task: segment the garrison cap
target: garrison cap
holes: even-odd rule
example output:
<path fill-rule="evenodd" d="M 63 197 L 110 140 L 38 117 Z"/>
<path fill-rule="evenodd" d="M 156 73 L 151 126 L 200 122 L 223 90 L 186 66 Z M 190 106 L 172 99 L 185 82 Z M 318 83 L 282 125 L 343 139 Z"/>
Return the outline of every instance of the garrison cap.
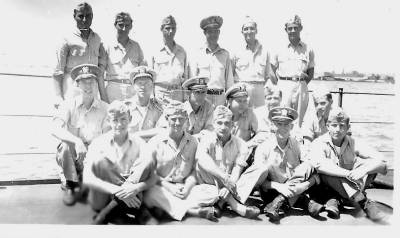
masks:
<path fill-rule="evenodd" d="M 291 122 L 297 119 L 298 115 L 297 111 L 291 108 L 287 107 L 275 107 L 270 110 L 268 116 L 271 121 L 287 122 Z"/>
<path fill-rule="evenodd" d="M 181 115 L 185 117 L 188 117 L 188 115 L 184 105 L 182 102 L 175 100 L 170 100 L 169 102 L 164 109 L 165 116 L 168 117 L 172 115 Z"/>
<path fill-rule="evenodd" d="M 71 77 L 74 81 L 78 81 L 82 79 L 93 78 L 94 78 L 97 80 L 98 75 L 99 77 L 100 71 L 100 70 L 98 66 L 91 64 L 80 64 L 82 65 L 75 66 L 71 71 Z"/>
<path fill-rule="evenodd" d="M 193 77 L 185 81 L 182 85 L 183 88 L 186 89 L 195 91 L 199 91 L 206 90 L 207 88 L 207 83 L 209 82 L 209 78 L 208 77 L 196 76 L 197 77 Z"/>
<path fill-rule="evenodd" d="M 223 18 L 219 16 L 209 16 L 209 17 L 202 19 L 200 23 L 200 28 L 204 30 L 207 28 L 218 28 L 218 29 L 222 26 L 223 22 Z"/>
<path fill-rule="evenodd" d="M 302 27 L 302 25 L 300 17 L 297 15 L 294 16 L 294 17 L 290 19 L 285 23 L 285 27 L 288 27 L 288 25 L 296 25 L 300 27 L 301 29 Z"/>
<path fill-rule="evenodd" d="M 166 25 L 172 25 L 176 26 L 176 22 L 174 17 L 171 15 L 169 15 L 163 19 L 161 25 L 161 27 L 164 27 Z"/>
<path fill-rule="evenodd" d="M 144 77 L 149 79 L 153 82 L 154 82 L 156 75 L 155 71 L 154 71 L 150 68 L 146 66 L 139 66 L 134 68 L 130 75 L 130 78 L 133 82 L 134 83 L 137 78 Z"/>
<path fill-rule="evenodd" d="M 213 118 L 214 120 L 222 118 L 229 118 L 231 120 L 233 116 L 233 114 L 231 110 L 227 107 L 222 105 L 218 105 L 215 109 L 213 113 Z"/>
<path fill-rule="evenodd" d="M 237 83 L 233 85 L 226 91 L 225 96 L 227 100 L 231 98 L 235 98 L 244 96 L 248 96 L 248 92 L 246 90 L 246 86 L 242 83 Z"/>
<path fill-rule="evenodd" d="M 121 13 L 117 13 L 115 17 L 115 21 L 114 23 L 115 25 L 119 23 L 125 23 L 125 21 L 127 21 L 131 23 L 132 25 L 132 21 L 133 21 L 129 13 L 123 12 L 119 12 Z"/>
<path fill-rule="evenodd" d="M 327 122 L 331 122 L 344 123 L 349 124 L 350 120 L 349 116 L 347 115 L 341 107 L 333 107 L 329 113 L 329 116 Z"/>
<path fill-rule="evenodd" d="M 107 113 L 113 117 L 119 117 L 127 113 L 128 114 L 130 115 L 130 112 L 128 107 L 126 103 L 122 101 L 116 100 L 115 100 L 108 106 Z"/>

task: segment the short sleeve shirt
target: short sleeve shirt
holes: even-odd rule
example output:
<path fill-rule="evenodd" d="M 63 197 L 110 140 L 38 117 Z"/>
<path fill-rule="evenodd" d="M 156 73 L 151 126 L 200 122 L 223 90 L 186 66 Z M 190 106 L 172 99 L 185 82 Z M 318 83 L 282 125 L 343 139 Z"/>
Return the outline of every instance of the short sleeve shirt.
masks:
<path fill-rule="evenodd" d="M 78 96 L 65 101 L 64 102 L 54 116 L 54 120 L 61 120 L 64 124 L 64 128 L 65 128 L 74 135 L 80 138 L 85 142 L 89 143 L 95 138 L 104 132 L 108 126 L 106 121 L 108 104 L 95 98 L 89 110 L 85 108 L 82 101 L 82 97 Z"/>
<path fill-rule="evenodd" d="M 309 69 L 315 67 L 314 56 L 314 52 L 308 45 L 301 41 L 300 41 L 298 45 L 296 46 L 289 44 L 282 48 L 276 53 L 275 58 L 273 63 L 277 69 L 277 74 L 281 77 L 297 77 L 301 76 L 302 72 L 305 73 Z"/>
<path fill-rule="evenodd" d="M 230 55 L 228 51 L 218 46 L 213 52 L 208 47 L 202 47 L 191 61 L 191 76 L 202 76 L 209 77 L 208 88 L 213 89 L 221 89 L 226 90 L 233 85 L 233 75 L 232 71 Z"/>
<path fill-rule="evenodd" d="M 73 68 L 78 65 L 85 64 L 93 64 L 98 66 L 104 70 L 106 65 L 106 55 L 104 47 L 101 39 L 98 34 L 91 30 L 88 39 L 82 38 L 79 29 L 64 39 L 60 47 L 56 52 L 57 58 L 57 64 L 53 75 L 55 76 L 69 74 L 72 69 Z"/>
<path fill-rule="evenodd" d="M 214 107 L 207 99 L 204 104 L 199 107 L 197 111 L 193 111 L 192 107 L 189 101 L 184 102 L 184 106 L 186 109 L 188 113 L 189 119 L 189 123 L 187 131 L 191 134 L 196 134 L 200 132 L 201 130 L 206 129 L 211 129 L 212 127 L 212 122 Z"/>
<path fill-rule="evenodd" d="M 187 56 L 186 52 L 183 47 L 175 43 L 174 49 L 172 51 L 164 45 L 151 59 L 151 66 L 157 74 L 156 78 L 155 83 L 160 83 L 170 85 L 181 85 L 189 76 L 189 69 Z"/>
<path fill-rule="evenodd" d="M 160 103 L 156 99 L 152 98 L 150 99 L 149 104 L 145 107 L 140 107 L 139 104 L 137 94 L 131 98 L 126 100 L 125 102 L 128 106 L 130 113 L 132 117 L 132 120 L 129 126 L 129 130 L 131 133 L 143 130 L 151 129 L 156 127 L 157 123 L 160 118 L 162 114 L 162 108 Z"/>
<path fill-rule="evenodd" d="M 234 77 L 236 81 L 244 82 L 249 81 L 265 82 L 269 74 L 270 68 L 270 54 L 265 50 L 261 44 L 257 40 L 255 52 L 252 52 L 247 45 L 244 49 L 242 49 L 235 54 L 232 58 L 233 72 Z"/>
<path fill-rule="evenodd" d="M 302 127 L 303 133 L 303 137 L 307 137 L 311 139 L 311 141 L 312 141 L 322 135 L 328 131 L 326 124 L 326 120 L 323 118 L 318 119 L 317 115 L 310 120 L 311 121 L 305 122 L 304 121 L 304 126 Z"/>
<path fill-rule="evenodd" d="M 180 144 L 178 145 L 169 137 L 167 133 L 162 133 L 152 138 L 149 142 L 149 147 L 151 151 L 152 156 L 157 162 L 157 174 L 161 177 L 171 182 L 176 182 L 180 183 L 184 182 L 184 179 L 189 176 L 192 171 L 194 167 L 196 148 L 197 150 L 197 141 L 194 137 L 187 133 L 185 133 L 181 140 Z"/>
<path fill-rule="evenodd" d="M 130 74 L 136 66 L 146 65 L 146 62 L 144 60 L 143 52 L 140 46 L 136 41 L 129 39 L 129 40 L 125 48 L 120 43 L 116 42 L 113 44 L 107 47 L 106 53 L 107 53 L 106 80 L 116 79 L 130 79 Z"/>
<path fill-rule="evenodd" d="M 247 167 L 246 158 L 248 153 L 248 149 L 244 141 L 238 137 L 231 135 L 231 139 L 223 145 L 221 141 L 218 138 L 215 132 L 212 132 L 203 137 L 202 137 L 199 144 L 198 149 L 197 155 L 199 155 L 199 151 L 209 154 L 219 168 L 226 173 L 231 174 L 233 168 L 237 165 L 243 167 Z M 196 156 L 196 157 L 199 160 L 203 159 L 197 156 Z"/>
<path fill-rule="evenodd" d="M 240 114 L 238 120 L 234 121 L 234 124 L 232 130 L 232 134 L 237 136 L 245 141 L 247 141 L 257 132 L 258 128 L 258 122 L 255 114 L 252 109 L 249 108 L 248 110 Z"/>
<path fill-rule="evenodd" d="M 269 138 L 257 147 L 255 154 L 254 161 L 255 164 L 266 163 L 271 166 L 269 172 L 268 177 L 273 181 L 283 183 L 293 175 L 295 169 L 302 161 L 300 148 L 298 143 L 295 139 L 290 137 L 287 144 L 285 148 L 280 148 L 278 144 L 275 136 Z"/>

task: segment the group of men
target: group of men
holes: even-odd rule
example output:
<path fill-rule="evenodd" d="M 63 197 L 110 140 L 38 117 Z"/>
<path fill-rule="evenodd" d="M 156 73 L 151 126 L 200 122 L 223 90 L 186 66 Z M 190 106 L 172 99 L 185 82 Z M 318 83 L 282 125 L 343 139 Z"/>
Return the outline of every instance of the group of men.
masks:
<path fill-rule="evenodd" d="M 133 24 L 130 14 L 122 12 L 117 14 L 114 25 L 117 30 L 117 41 L 114 45 L 104 46 L 99 36 L 90 29 L 93 13 L 89 4 L 83 3 L 77 6 L 73 14 L 78 30 L 66 40 L 58 53 L 58 63 L 54 75 L 57 96 L 53 135 L 60 140 L 56 158 L 59 165 L 65 204 L 72 205 L 82 196 L 85 187 L 89 188 L 88 201 L 97 214 L 94 218 L 94 224 L 102 224 L 119 217 L 131 223 L 145 224 L 166 216 L 180 221 L 186 216 L 197 216 L 217 222 L 223 211 L 229 209 L 241 216 L 255 220 L 263 212 L 273 221 L 278 221 L 287 208 L 298 206 L 316 217 L 325 210 L 331 218 L 338 218 L 342 201 L 350 201 L 360 206 L 371 220 L 378 221 L 384 218 L 374 202 L 366 197 L 365 188 L 377 173 L 386 173 L 386 164 L 378 154 L 371 152 L 348 135 L 350 119 L 343 109 L 332 107 L 332 95 L 328 92 L 316 92 L 313 97 L 317 114 L 308 121 L 302 122 L 308 104 L 308 84 L 313 77 L 314 65 L 314 53 L 300 40 L 301 22 L 297 15 L 284 26 L 290 41 L 271 62 L 269 54 L 256 39 L 257 23 L 248 17 L 241 28 L 247 45 L 230 59 L 229 52 L 219 46 L 218 39 L 223 19 L 218 16 L 207 17 L 199 23 L 206 37 L 206 44 L 190 62 L 184 49 L 174 41 L 176 22 L 172 16 L 165 17 L 161 25 L 164 44 L 151 59 L 148 67 L 139 44 L 128 37 Z M 248 198 L 257 190 L 263 202 L 261 207 L 248 205 Z M 297 133 L 291 134 L 293 127 Z"/>

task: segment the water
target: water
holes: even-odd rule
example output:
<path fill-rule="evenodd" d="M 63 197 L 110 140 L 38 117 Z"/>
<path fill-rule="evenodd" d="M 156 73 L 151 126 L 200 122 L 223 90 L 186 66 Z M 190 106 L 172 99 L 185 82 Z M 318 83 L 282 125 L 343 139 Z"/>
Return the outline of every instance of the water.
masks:
<path fill-rule="evenodd" d="M 350 117 L 351 122 L 395 122 L 395 115 L 394 111 L 395 100 L 395 96 L 371 95 L 357 95 L 345 94 L 343 97 L 343 107 Z M 395 125 L 391 124 L 359 123 L 351 123 L 351 129 L 354 137 L 359 140 L 369 145 L 382 152 L 384 156 L 388 159 L 390 166 L 393 166 Z M 315 80 L 310 82 L 309 87 L 310 90 L 326 89 L 332 91 L 338 91 L 340 86 L 345 92 L 360 92 L 393 94 L 395 93 L 394 84 L 383 83 L 363 82 L 331 81 L 321 81 Z M 338 105 L 338 94 L 334 94 L 334 104 Z"/>

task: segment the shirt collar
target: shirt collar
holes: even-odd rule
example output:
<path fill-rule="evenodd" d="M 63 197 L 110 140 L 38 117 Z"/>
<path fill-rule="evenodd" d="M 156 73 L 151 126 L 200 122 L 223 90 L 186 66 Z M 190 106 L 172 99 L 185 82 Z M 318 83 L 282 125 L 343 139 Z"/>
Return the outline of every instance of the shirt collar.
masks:
<path fill-rule="evenodd" d="M 305 43 L 300 40 L 298 44 L 298 46 L 294 47 L 296 46 L 293 46 L 289 41 L 288 48 L 293 47 L 293 48 L 304 47 L 305 45 Z"/>
<path fill-rule="evenodd" d="M 324 142 L 329 144 L 333 147 L 335 146 L 332 141 L 332 139 L 328 131 L 327 133 L 326 133 L 320 137 L 323 137 L 320 139 Z M 349 137 L 350 136 L 346 135 L 342 144 L 340 148 L 344 148 L 348 146 L 349 144 Z"/>
<path fill-rule="evenodd" d="M 75 99 L 76 105 L 79 107 L 83 106 L 83 97 L 81 96 L 77 96 Z M 93 108 L 99 108 L 100 101 L 96 98 L 94 98 L 91 107 L 90 105 L 90 109 Z"/>
<path fill-rule="evenodd" d="M 139 103 L 138 100 L 139 100 L 137 95 L 135 95 L 129 99 L 126 100 L 126 102 L 129 106 L 131 109 L 135 109 L 139 107 L 138 104 Z M 149 108 L 152 104 L 152 100 L 151 97 L 146 107 L 148 107 Z"/>
<path fill-rule="evenodd" d="M 272 145 L 274 149 L 276 148 L 280 150 L 280 151 L 285 150 L 291 148 L 293 148 L 292 142 L 292 138 L 290 136 L 287 143 L 285 147 L 286 148 L 280 148 L 278 143 L 277 140 L 276 136 L 274 136 L 276 135 L 272 136 Z"/>
<path fill-rule="evenodd" d="M 120 42 L 119 43 L 117 39 L 114 44 L 114 49 L 128 49 L 129 47 L 132 43 L 131 39 L 129 37 L 128 40 L 126 47 L 124 47 Z"/>
<path fill-rule="evenodd" d="M 81 38 L 82 38 L 81 33 L 81 31 L 77 28 L 75 26 L 74 32 L 73 30 L 73 34 Z M 90 39 L 93 35 L 94 33 L 92 29 L 90 27 L 89 29 L 89 35 L 88 39 Z"/>
<path fill-rule="evenodd" d="M 204 47 L 204 49 L 208 55 L 209 54 L 211 53 L 214 54 L 223 49 L 219 46 L 219 43 L 214 51 L 212 51 L 211 48 L 210 50 L 206 44 Z"/>
<path fill-rule="evenodd" d="M 256 53 L 257 53 L 262 49 L 262 45 L 260 44 L 258 40 L 256 40 L 255 54 Z M 246 50 L 250 50 L 249 46 L 247 43 L 245 47 Z"/>
<path fill-rule="evenodd" d="M 164 43 L 160 49 L 160 51 L 167 51 L 169 53 L 173 53 L 178 51 L 179 49 L 178 45 L 174 40 L 174 46 L 172 50 L 172 52 Z"/>

